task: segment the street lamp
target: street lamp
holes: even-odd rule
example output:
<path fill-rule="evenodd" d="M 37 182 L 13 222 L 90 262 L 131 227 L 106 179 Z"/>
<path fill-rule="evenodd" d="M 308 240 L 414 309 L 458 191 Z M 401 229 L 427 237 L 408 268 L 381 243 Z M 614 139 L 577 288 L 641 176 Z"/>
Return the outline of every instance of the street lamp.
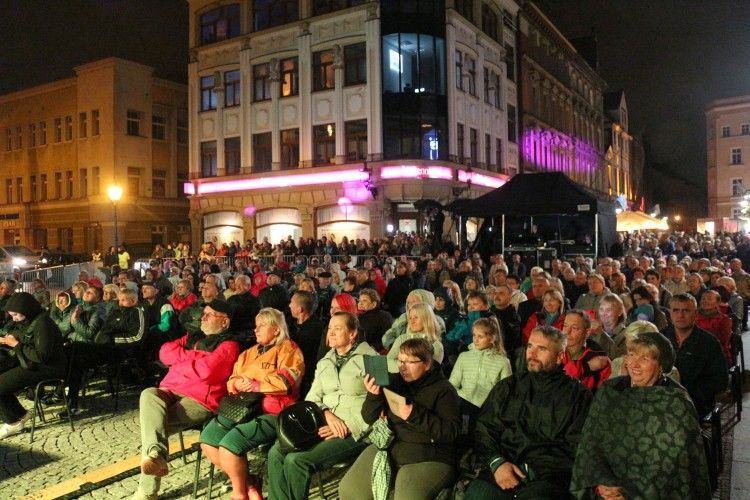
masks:
<path fill-rule="evenodd" d="M 114 209 L 114 245 L 117 252 L 119 247 L 118 238 L 118 231 L 117 208 L 117 202 L 122 198 L 123 190 L 122 188 L 116 185 L 111 185 L 113 186 L 108 187 L 107 192 L 109 198 L 113 205 Z"/>

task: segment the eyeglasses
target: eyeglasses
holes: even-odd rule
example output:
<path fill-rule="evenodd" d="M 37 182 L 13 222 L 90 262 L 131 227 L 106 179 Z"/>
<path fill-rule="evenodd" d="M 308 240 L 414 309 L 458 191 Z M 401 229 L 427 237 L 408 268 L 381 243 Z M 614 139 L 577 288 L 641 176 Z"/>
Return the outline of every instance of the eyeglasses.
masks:
<path fill-rule="evenodd" d="M 405 365 L 410 366 L 421 363 L 423 362 L 420 360 L 405 360 L 397 359 L 397 363 L 400 367 Z"/>
<path fill-rule="evenodd" d="M 211 317 L 220 318 L 224 319 L 229 317 L 227 315 L 212 313 L 214 312 L 205 312 L 201 314 L 201 319 Z"/>

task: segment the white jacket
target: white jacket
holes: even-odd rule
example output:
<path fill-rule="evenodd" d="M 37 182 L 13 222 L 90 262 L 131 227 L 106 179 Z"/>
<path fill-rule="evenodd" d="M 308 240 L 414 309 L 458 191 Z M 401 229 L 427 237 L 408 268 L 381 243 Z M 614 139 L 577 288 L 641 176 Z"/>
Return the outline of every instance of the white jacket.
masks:
<path fill-rule="evenodd" d="M 512 374 L 511 361 L 505 356 L 490 348 L 478 350 L 471 344 L 468 351 L 461 353 L 458 357 L 449 379 L 450 383 L 456 388 L 460 397 L 480 408 L 496 383 Z"/>

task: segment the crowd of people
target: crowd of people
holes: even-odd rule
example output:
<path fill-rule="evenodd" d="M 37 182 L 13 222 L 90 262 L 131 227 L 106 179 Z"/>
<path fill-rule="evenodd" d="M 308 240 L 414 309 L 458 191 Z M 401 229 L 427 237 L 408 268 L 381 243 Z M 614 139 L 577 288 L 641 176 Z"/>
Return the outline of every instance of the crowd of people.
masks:
<path fill-rule="evenodd" d="M 82 274 L 72 288 L 51 298 L 43 282 L 34 283 L 33 293 L 17 292 L 13 281 L 0 282 L 1 329 L 0 344 L 0 439 L 22 432 L 28 416 L 15 393 L 44 378 L 65 377 L 70 412 L 77 415 L 81 382 L 87 369 L 127 358 L 135 360 L 133 378 L 145 387 L 140 396 L 141 478 L 135 499 L 157 498 L 161 478 L 168 474 L 168 435 L 202 425 L 200 443 L 206 457 L 229 476 L 233 500 L 261 499 L 263 478 L 249 475 L 246 454 L 262 445 L 269 445 L 267 465 L 268 496 L 273 499 L 305 499 L 313 473 L 343 462 L 352 464 L 339 484 L 340 499 L 430 499 L 456 483 L 460 466 L 476 472 L 465 486 L 464 498 L 710 498 L 710 488 L 699 423 L 728 384 L 728 367 L 736 362 L 733 340 L 746 326 L 750 284 L 750 236 L 737 235 L 704 236 L 681 234 L 622 234 L 609 258 L 552 259 L 549 269 L 525 265 L 520 255 L 492 254 L 486 263 L 478 253 L 465 254 L 451 243 L 402 234 L 384 241 L 288 239 L 274 247 L 267 243 L 203 245 L 198 256 L 174 255 L 174 248 L 156 248 L 149 268 L 139 272 L 115 264 Z M 277 439 L 277 415 L 300 399 L 319 407 L 326 422 L 318 428 L 319 441 L 308 449 L 289 451 Z M 217 412 L 224 398 L 249 394 L 261 397 L 257 412 L 238 422 Z M 384 354 L 389 384 L 379 386 L 364 359 Z M 275 263 L 264 266 L 261 255 L 275 256 Z M 372 255 L 354 264 L 349 255 Z"/>

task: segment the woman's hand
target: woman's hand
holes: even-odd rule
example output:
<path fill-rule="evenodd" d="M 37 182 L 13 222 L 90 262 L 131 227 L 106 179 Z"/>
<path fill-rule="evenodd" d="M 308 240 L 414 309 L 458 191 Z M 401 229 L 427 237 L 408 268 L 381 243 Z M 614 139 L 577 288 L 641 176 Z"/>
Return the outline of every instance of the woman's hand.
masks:
<path fill-rule="evenodd" d="M 320 437 L 326 440 L 337 438 L 341 438 L 342 439 L 349 435 L 350 431 L 344 421 L 339 418 L 328 409 L 324 413 L 327 425 L 320 428 L 318 432 Z"/>
<path fill-rule="evenodd" d="M 20 342 L 12 335 L 7 335 L 3 337 L 0 337 L 0 344 L 5 345 L 9 347 L 14 348 Z"/>
<path fill-rule="evenodd" d="M 614 486 L 598 485 L 596 488 L 596 493 L 601 497 L 607 500 L 624 500 L 624 497 L 622 493 L 622 488 L 618 486 Z"/>
<path fill-rule="evenodd" d="M 407 420 L 411 413 L 413 409 L 413 405 L 411 404 L 402 404 L 404 405 L 400 405 L 399 411 L 399 415 L 403 420 Z"/>
<path fill-rule="evenodd" d="M 242 376 L 234 381 L 234 388 L 236 392 L 251 392 L 253 384 L 253 379 L 243 376 Z"/>
<path fill-rule="evenodd" d="M 374 395 L 380 395 L 381 391 L 381 387 L 375 384 L 375 378 L 366 373 L 364 380 L 364 385 L 368 392 Z"/>

